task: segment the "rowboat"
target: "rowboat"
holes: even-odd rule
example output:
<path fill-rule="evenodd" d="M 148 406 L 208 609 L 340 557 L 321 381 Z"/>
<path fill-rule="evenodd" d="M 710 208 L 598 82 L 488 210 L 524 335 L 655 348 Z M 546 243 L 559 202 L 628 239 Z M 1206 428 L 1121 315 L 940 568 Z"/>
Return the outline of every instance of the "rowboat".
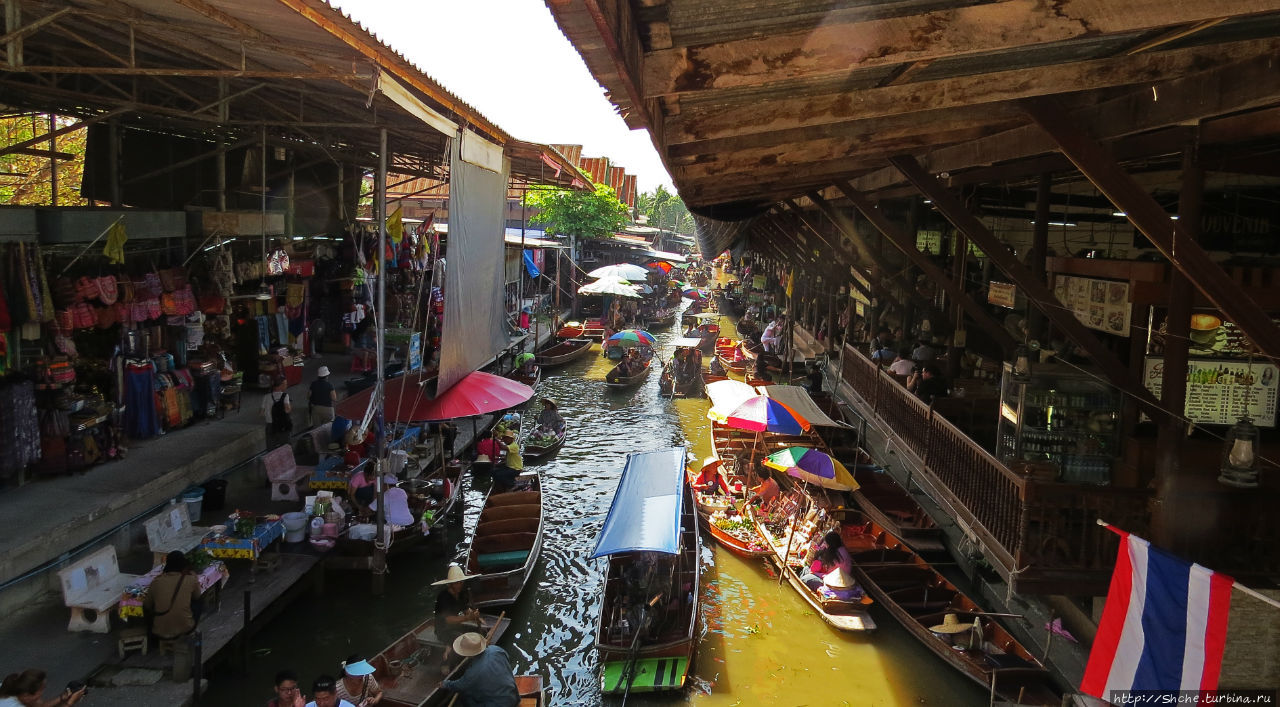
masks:
<path fill-rule="evenodd" d="M 740 374 L 744 372 L 751 361 L 744 356 L 742 348 L 737 340 L 721 337 L 716 340 L 715 347 L 715 353 L 721 364 L 727 371 Z"/>
<path fill-rule="evenodd" d="M 536 472 L 526 471 L 517 477 L 515 485 L 518 490 L 496 493 L 492 491 L 487 495 L 469 548 L 464 566 L 468 574 L 475 576 L 469 582 L 475 607 L 501 606 L 513 603 L 521 594 L 536 563 L 542 545 L 544 516 L 539 478 Z"/>
<path fill-rule="evenodd" d="M 1057 705 L 1062 703 L 1062 696 L 1048 671 L 1016 638 L 905 543 L 874 521 L 849 511 L 842 526 L 854 563 L 854 570 L 864 588 L 918 640 L 947 663 L 1001 699 L 1021 705 Z M 958 633 L 936 633 L 932 627 L 951 624 Z M 858 550 L 859 537 L 868 538 L 873 548 Z"/>
<path fill-rule="evenodd" d="M 852 492 L 854 501 L 870 520 L 920 553 L 945 550 L 942 531 L 911 494 L 899 484 L 880 467 L 861 464 L 855 466 L 852 472 L 860 487 Z"/>
<path fill-rule="evenodd" d="M 692 493 L 684 478 L 685 447 L 630 454 L 592 557 L 609 557 L 596 642 L 603 668 L 602 689 L 605 694 L 678 690 L 684 686 L 698 637 L 700 557 L 699 521 Z"/>
<path fill-rule="evenodd" d="M 773 563 L 800 597 L 811 606 L 823 621 L 837 630 L 859 633 L 876 630 L 876 624 L 866 609 L 871 600 L 865 597 L 860 601 L 838 599 L 811 589 L 800 579 L 804 568 L 804 560 L 814 540 L 820 537 L 825 512 L 812 507 L 806 513 L 795 503 L 787 512 L 765 513 L 753 508 L 747 509 L 757 531 L 771 552 Z"/>
<path fill-rule="evenodd" d="M 383 691 L 383 697 L 379 704 L 388 707 L 422 707 L 446 704 L 452 694 L 442 688 L 443 679 L 458 678 L 464 671 L 465 663 L 459 665 L 446 675 L 442 675 L 443 658 L 446 645 L 436 636 L 434 615 L 396 640 L 369 661 L 375 669 L 374 677 Z M 489 643 L 496 643 L 510 626 L 510 619 L 482 613 L 476 630 L 482 633 L 493 632 Z"/>
<path fill-rule="evenodd" d="M 673 397 L 687 397 L 701 393 L 703 381 L 702 376 L 701 354 L 697 349 L 700 339 L 692 338 L 681 338 L 674 342 L 675 348 L 669 362 L 664 362 L 662 375 L 659 382 L 659 395 Z M 692 359 L 687 358 L 682 368 L 680 359 L 682 355 Z"/>
<path fill-rule="evenodd" d="M 540 368 L 545 369 L 565 365 L 584 357 L 591 351 L 594 341 L 589 338 L 570 338 L 555 343 L 536 352 L 535 362 Z"/>
<path fill-rule="evenodd" d="M 413 518 L 424 518 L 425 526 L 420 522 L 405 526 L 392 526 L 391 542 L 387 548 L 387 555 L 394 556 L 420 548 L 434 530 L 460 515 L 463 466 L 446 464 L 425 476 L 401 481 L 396 486 L 406 492 L 409 511 Z M 370 568 L 375 550 L 375 532 L 371 532 L 367 539 L 354 539 L 351 534 L 345 534 L 337 540 L 332 551 L 325 560 L 325 568 L 337 570 L 366 570 Z"/>
<path fill-rule="evenodd" d="M 672 325 L 675 321 L 677 312 L 673 309 L 663 309 L 648 317 L 645 321 L 647 328 L 657 328 Z"/>
<path fill-rule="evenodd" d="M 734 554 L 747 559 L 769 556 L 770 552 L 762 543 L 750 519 L 740 515 L 734 508 L 734 502 L 745 499 L 745 482 L 740 476 L 728 474 L 719 460 L 712 459 L 708 463 L 719 467 L 718 472 L 728 488 L 739 492 L 736 497 L 724 494 L 718 487 L 711 492 L 694 491 L 693 495 L 702 524 L 718 543 Z M 689 467 L 686 471 L 687 480 L 691 488 L 701 472 Z"/>
<path fill-rule="evenodd" d="M 639 369 L 625 375 L 620 372 L 621 362 L 606 374 L 606 386 L 613 388 L 624 388 L 639 384 L 646 378 L 651 367 L 652 358 L 648 357 L 633 361 L 630 365 L 639 367 Z"/>
<path fill-rule="evenodd" d="M 506 377 L 532 387 L 536 387 L 542 376 L 542 369 L 538 366 L 534 364 L 532 372 L 525 372 L 522 368 L 518 368 L 508 373 Z"/>
<path fill-rule="evenodd" d="M 554 433 L 553 437 L 547 439 L 534 441 L 532 437 L 526 442 L 523 453 L 523 457 L 526 462 L 540 462 L 560 450 L 565 441 L 567 432 L 567 424 Z"/>

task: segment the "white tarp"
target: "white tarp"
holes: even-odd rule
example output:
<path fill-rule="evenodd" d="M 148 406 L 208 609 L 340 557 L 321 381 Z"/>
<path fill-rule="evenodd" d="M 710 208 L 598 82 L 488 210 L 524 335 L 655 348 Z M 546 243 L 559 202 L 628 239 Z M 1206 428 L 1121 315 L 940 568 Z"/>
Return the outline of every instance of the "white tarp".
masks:
<path fill-rule="evenodd" d="M 473 164 L 462 157 L 462 141 L 455 139 L 451 141 L 449 219 L 449 233 L 446 255 L 445 313 L 441 341 L 440 369 L 437 394 L 442 394 L 464 377 L 494 358 L 508 343 L 505 328 L 504 294 L 505 214 L 509 165 L 504 160 L 500 173 Z"/>
<path fill-rule="evenodd" d="M 771 385 L 760 387 L 761 394 L 765 395 L 786 405 L 816 426 L 841 427 L 847 426 L 828 417 L 810 396 L 808 391 L 803 387 L 787 385 Z"/>

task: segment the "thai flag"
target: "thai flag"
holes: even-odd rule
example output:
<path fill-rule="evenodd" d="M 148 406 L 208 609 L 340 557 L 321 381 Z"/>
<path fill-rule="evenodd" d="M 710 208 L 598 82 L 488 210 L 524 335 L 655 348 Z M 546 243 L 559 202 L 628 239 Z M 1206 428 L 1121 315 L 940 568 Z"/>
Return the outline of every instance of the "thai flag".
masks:
<path fill-rule="evenodd" d="M 1122 539 L 1101 622 L 1080 688 L 1083 692 L 1105 700 L 1112 690 L 1217 690 L 1227 628 L 1233 578 L 1172 556 L 1140 538 L 1112 528 Z"/>

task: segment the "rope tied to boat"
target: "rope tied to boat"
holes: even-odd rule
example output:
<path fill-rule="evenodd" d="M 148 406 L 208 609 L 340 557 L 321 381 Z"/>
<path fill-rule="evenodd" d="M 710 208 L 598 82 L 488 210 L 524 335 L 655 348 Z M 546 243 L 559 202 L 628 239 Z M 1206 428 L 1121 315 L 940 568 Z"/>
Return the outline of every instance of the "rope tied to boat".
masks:
<path fill-rule="evenodd" d="M 1006 590 L 1004 602 L 1006 606 L 1011 604 L 1014 593 L 1014 588 L 1017 578 L 1024 572 L 1031 568 L 1030 564 L 1025 566 L 1011 570 L 1009 578 L 1006 585 Z"/>

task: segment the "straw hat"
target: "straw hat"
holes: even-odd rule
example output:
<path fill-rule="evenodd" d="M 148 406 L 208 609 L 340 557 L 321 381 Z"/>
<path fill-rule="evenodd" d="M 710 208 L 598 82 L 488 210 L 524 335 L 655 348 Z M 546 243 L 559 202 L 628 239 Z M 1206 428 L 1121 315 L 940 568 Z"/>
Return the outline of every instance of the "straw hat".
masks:
<path fill-rule="evenodd" d="M 473 576 L 467 575 L 461 566 L 457 563 L 450 563 L 446 578 L 432 583 L 432 586 L 439 586 L 451 584 L 469 579 Z"/>
<path fill-rule="evenodd" d="M 972 626 L 970 624 L 962 623 L 958 620 L 958 615 L 949 613 L 944 616 L 944 623 L 930 627 L 930 631 L 934 633 L 945 634 L 956 634 L 965 632 L 971 630 Z"/>
<path fill-rule="evenodd" d="M 838 567 L 824 576 L 823 581 L 824 585 L 832 589 L 850 589 L 857 586 L 857 582 L 848 572 L 844 571 L 842 567 Z"/>
<path fill-rule="evenodd" d="M 456 638 L 452 645 L 454 652 L 463 657 L 469 657 L 478 655 L 484 651 L 487 646 L 487 642 L 484 636 L 478 633 L 472 632 L 461 634 Z"/>

